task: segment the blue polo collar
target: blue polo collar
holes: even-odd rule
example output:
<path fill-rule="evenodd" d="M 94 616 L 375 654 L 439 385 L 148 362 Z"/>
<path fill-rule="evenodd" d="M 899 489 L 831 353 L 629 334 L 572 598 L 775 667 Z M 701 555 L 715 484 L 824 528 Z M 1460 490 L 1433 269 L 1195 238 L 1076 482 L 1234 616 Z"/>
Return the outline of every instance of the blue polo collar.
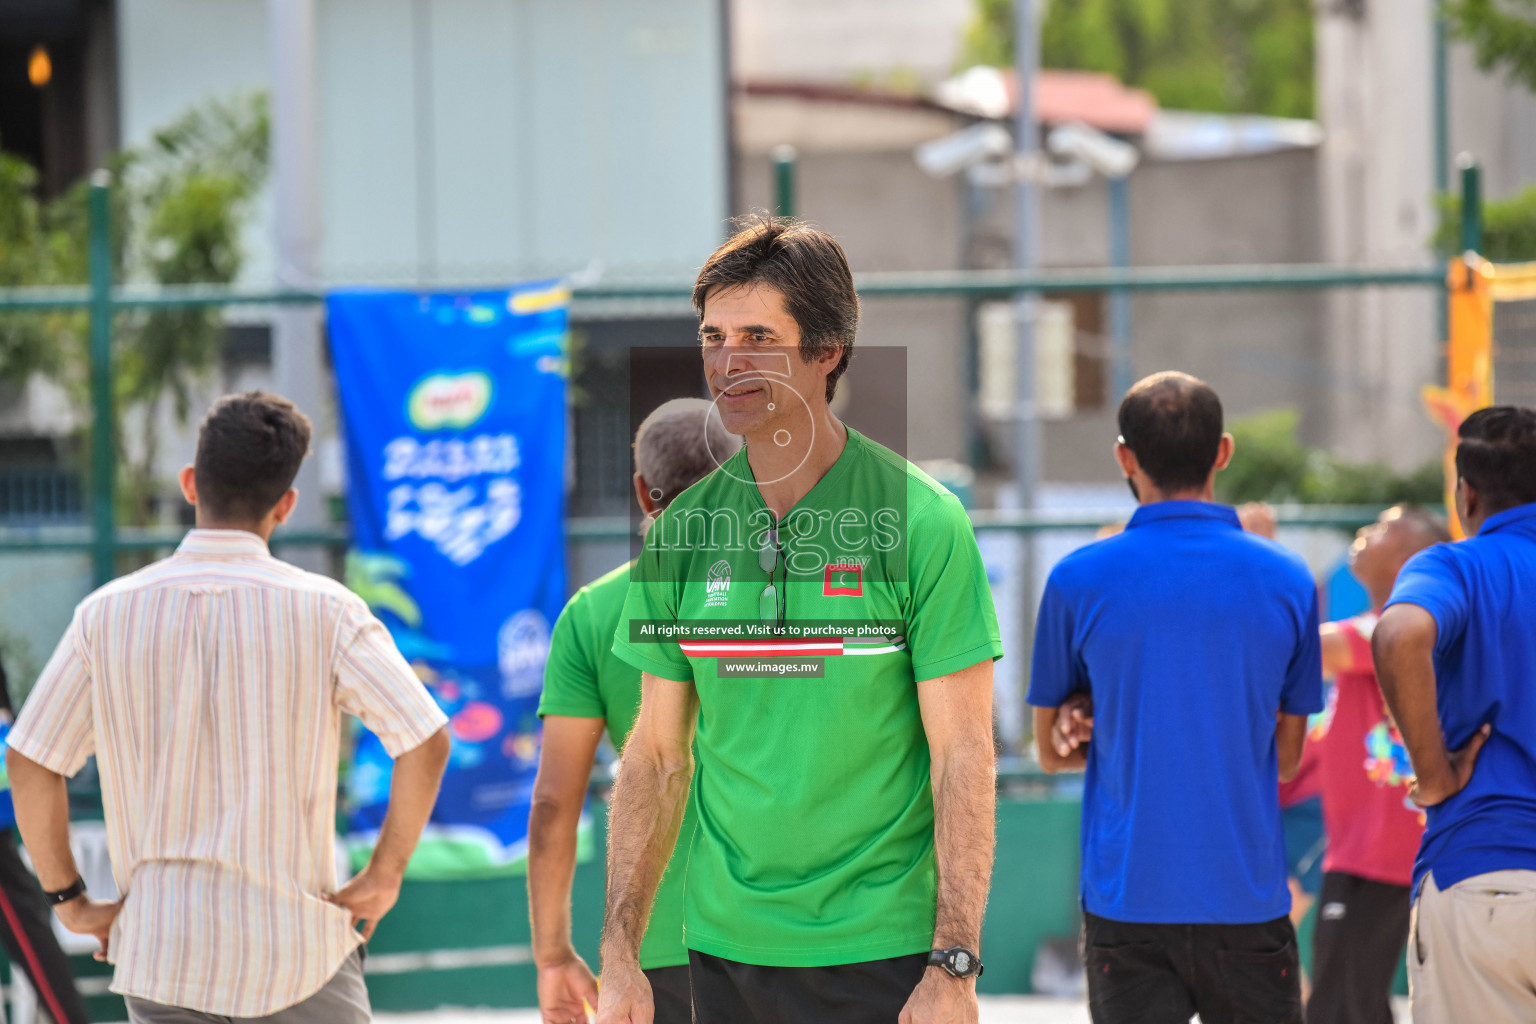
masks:
<path fill-rule="evenodd" d="M 1489 517 L 1483 524 L 1479 532 L 1479 536 L 1505 528 L 1525 525 L 1536 527 L 1536 503 L 1527 503 L 1504 510 Z"/>
<path fill-rule="evenodd" d="M 1241 523 L 1234 509 L 1228 505 L 1196 500 L 1170 500 L 1141 505 L 1131 517 L 1127 525 L 1128 529 L 1170 519 L 1192 519 L 1205 520 L 1241 529 Z"/>

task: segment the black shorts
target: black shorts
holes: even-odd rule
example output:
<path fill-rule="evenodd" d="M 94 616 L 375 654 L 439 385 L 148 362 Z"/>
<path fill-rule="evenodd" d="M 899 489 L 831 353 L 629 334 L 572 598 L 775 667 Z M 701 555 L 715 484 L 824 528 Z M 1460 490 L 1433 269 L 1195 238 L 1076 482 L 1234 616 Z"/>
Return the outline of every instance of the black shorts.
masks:
<path fill-rule="evenodd" d="M 694 1020 L 700 1024 L 893 1024 L 927 968 L 927 953 L 850 964 L 819 967 L 774 967 L 744 964 L 691 950 L 689 971 L 692 988 Z"/>
<path fill-rule="evenodd" d="M 655 1011 L 653 1024 L 691 1024 L 692 1018 L 689 968 L 685 965 L 645 969 L 644 973 L 651 986 Z"/>
<path fill-rule="evenodd" d="M 1392 984 L 1399 966 L 1404 962 L 1411 910 L 1411 888 L 1331 871 L 1324 876 L 1313 936 L 1313 992 L 1307 1006 L 1308 1024 L 1390 1024 L 1393 1019 L 1390 1001 Z"/>
<path fill-rule="evenodd" d="M 1094 1024 L 1157 1024 L 1189 1021 L 1198 1011 L 1202 1024 L 1301 1024 L 1300 967 L 1294 929 L 1288 918 L 1254 924 L 1148 924 L 1117 922 L 1084 913 L 1084 943 L 1090 1010 Z"/>

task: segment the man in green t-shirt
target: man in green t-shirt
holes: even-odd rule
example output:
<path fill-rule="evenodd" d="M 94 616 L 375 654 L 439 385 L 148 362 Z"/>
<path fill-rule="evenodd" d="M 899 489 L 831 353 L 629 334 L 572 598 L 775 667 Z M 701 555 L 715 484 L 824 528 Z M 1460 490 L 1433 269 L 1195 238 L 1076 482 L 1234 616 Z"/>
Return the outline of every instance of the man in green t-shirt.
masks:
<path fill-rule="evenodd" d="M 612 654 L 612 643 L 629 584 L 630 562 L 580 589 L 570 600 L 554 626 L 538 713 L 545 724 L 529 824 L 529 902 L 540 1009 L 546 1022 L 587 1021 L 584 1003 L 598 1003 L 596 979 L 571 943 L 570 896 L 576 856 L 577 830 L 597 746 L 605 728 L 616 750 L 622 751 L 641 703 L 640 672 Z M 635 434 L 635 492 L 648 526 L 663 508 L 739 448 L 739 439 L 726 433 L 711 404 L 703 399 L 676 399 L 663 404 L 646 417 Z M 639 962 L 655 994 L 656 1024 L 691 1024 L 687 949 L 683 946 L 682 864 L 667 866 L 639 952 Z M 691 834 L 691 816 L 685 816 L 682 834 Z"/>
<path fill-rule="evenodd" d="M 694 286 L 706 380 L 726 428 L 746 445 L 658 517 L 636 562 L 613 651 L 642 672 L 643 704 L 624 756 L 610 821 L 607 901 L 602 948 L 601 1024 L 651 1024 L 653 997 L 638 960 L 645 920 L 693 792 L 683 911 L 695 1016 L 699 1024 L 977 1021 L 974 977 L 994 839 L 994 764 L 991 727 L 992 661 L 1002 654 L 990 593 L 970 522 L 956 498 L 899 456 L 841 423 L 828 407 L 853 345 L 859 306 L 845 256 L 832 236 L 796 223 L 758 221 L 710 256 Z"/>

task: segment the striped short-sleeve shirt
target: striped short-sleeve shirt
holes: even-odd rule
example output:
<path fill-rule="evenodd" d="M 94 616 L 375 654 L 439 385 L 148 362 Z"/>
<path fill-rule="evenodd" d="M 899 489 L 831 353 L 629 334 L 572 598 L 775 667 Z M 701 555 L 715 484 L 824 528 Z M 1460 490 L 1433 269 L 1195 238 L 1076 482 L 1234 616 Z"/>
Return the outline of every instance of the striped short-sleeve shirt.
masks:
<path fill-rule="evenodd" d="M 193 530 L 171 557 L 108 585 L 84 600 L 17 719 L 9 745 L 46 769 L 73 776 L 93 752 L 97 757 L 114 877 L 126 900 L 110 936 L 115 992 L 212 1014 L 258 1018 L 299 1002 L 322 988 L 361 941 L 346 911 L 323 899 L 335 890 L 334 827 L 338 755 L 344 714 L 357 715 L 395 757 L 419 745 L 446 724 L 446 718 L 365 603 L 338 583 L 272 558 L 260 537 L 243 531 Z"/>

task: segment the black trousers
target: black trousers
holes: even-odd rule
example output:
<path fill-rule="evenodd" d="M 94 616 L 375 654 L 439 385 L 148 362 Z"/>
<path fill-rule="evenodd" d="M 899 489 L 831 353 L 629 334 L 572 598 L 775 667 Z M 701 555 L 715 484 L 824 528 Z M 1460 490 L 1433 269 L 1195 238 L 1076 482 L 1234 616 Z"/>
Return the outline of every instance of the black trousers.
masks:
<path fill-rule="evenodd" d="M 1185 1024 L 1198 1012 L 1203 1024 L 1301 1024 L 1300 967 L 1294 929 L 1288 918 L 1248 925 L 1180 924 L 1145 924 L 1117 922 L 1084 913 L 1084 955 L 1087 971 L 1090 1010 L 1094 1024 Z"/>
<path fill-rule="evenodd" d="M 51 927 L 51 910 L 36 879 L 21 861 L 11 829 L 0 829 L 0 941 L 4 946 L 13 969 L 21 969 L 36 990 L 40 1009 L 59 1024 L 86 1024 L 88 1019 L 83 1002 L 76 989 L 73 972 L 67 957 L 59 945 Z"/>
<path fill-rule="evenodd" d="M 1313 991 L 1306 1008 L 1307 1024 L 1392 1024 L 1391 987 L 1399 965 L 1403 962 L 1410 921 L 1411 888 L 1378 882 L 1343 873 L 1332 872 L 1325 874 L 1318 902 L 1313 942 Z"/>
<path fill-rule="evenodd" d="M 688 967 L 684 965 L 645 969 L 644 973 L 651 986 L 655 1011 L 653 1024 L 689 1024 L 692 1020 L 692 1006 Z"/>
<path fill-rule="evenodd" d="M 700 1024 L 893 1024 L 926 970 L 927 952 L 861 963 L 820 967 L 773 967 L 743 964 L 691 950 L 689 971 L 692 988 L 694 1021 Z"/>

